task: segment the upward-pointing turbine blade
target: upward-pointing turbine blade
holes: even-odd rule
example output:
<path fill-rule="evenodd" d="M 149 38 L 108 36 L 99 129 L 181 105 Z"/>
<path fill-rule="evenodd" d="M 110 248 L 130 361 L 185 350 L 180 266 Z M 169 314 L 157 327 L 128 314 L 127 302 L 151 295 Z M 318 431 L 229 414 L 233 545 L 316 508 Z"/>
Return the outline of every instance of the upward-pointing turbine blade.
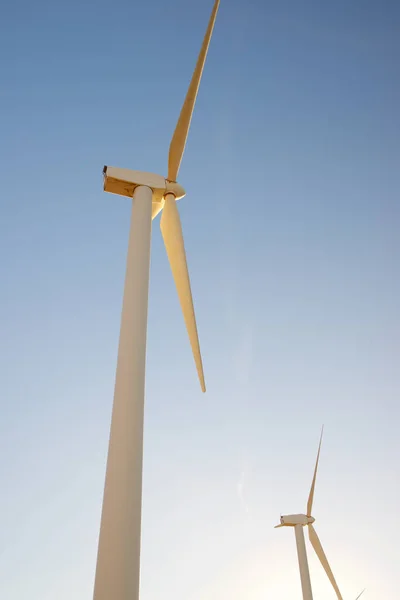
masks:
<path fill-rule="evenodd" d="M 196 65 L 179 118 L 172 138 L 169 150 L 168 167 L 168 180 L 172 181 L 176 181 L 185 147 L 195 103 L 209 46 L 217 14 L 220 2 L 220 0 L 215 0 L 213 9 Z"/>
<path fill-rule="evenodd" d="M 320 452 L 322 440 L 323 432 L 323 426 L 322 428 L 319 445 L 316 462 L 314 472 L 312 483 L 307 504 L 307 516 L 311 517 L 312 515 L 312 509 L 316 479 L 318 467 Z"/>
<path fill-rule="evenodd" d="M 206 392 L 202 362 L 190 283 L 183 237 L 181 223 L 176 203 L 175 197 L 171 194 L 167 194 L 161 218 L 160 225 L 165 246 L 178 294 L 195 362 L 202 391 Z"/>
<path fill-rule="evenodd" d="M 312 545 L 327 575 L 336 593 L 338 600 L 343 600 L 343 599 L 336 582 L 323 549 L 321 543 L 313 526 L 310 524 L 308 525 L 309 531 L 309 538 Z"/>

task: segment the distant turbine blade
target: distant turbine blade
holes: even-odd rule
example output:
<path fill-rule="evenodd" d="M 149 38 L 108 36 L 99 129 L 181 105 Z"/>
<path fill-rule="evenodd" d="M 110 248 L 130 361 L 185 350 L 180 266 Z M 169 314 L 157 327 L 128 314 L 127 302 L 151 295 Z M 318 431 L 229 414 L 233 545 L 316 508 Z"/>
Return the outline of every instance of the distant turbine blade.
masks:
<path fill-rule="evenodd" d="M 161 218 L 160 225 L 165 246 L 178 294 L 195 362 L 202 391 L 206 392 L 202 362 L 190 283 L 183 237 L 181 223 L 175 199 L 172 194 L 167 194 Z"/>
<path fill-rule="evenodd" d="M 212 12 L 208 26 L 189 87 L 187 93 L 172 139 L 169 150 L 168 167 L 168 180 L 172 181 L 176 181 L 185 147 L 195 103 L 209 46 L 220 2 L 220 0 L 215 0 L 214 6 Z"/>
<path fill-rule="evenodd" d="M 360 600 L 359 599 L 365 591 L 365 589 L 357 596 L 356 600 Z"/>
<path fill-rule="evenodd" d="M 309 532 L 309 538 L 312 545 L 327 575 L 336 593 L 338 600 L 343 600 L 342 596 L 337 585 L 334 577 L 325 554 L 323 550 L 322 546 L 316 532 L 312 524 L 308 524 Z"/>
<path fill-rule="evenodd" d="M 320 452 L 322 440 L 323 432 L 323 426 L 322 428 L 317 456 L 317 458 L 314 473 L 310 491 L 308 500 L 307 505 L 307 516 L 311 517 L 312 515 L 312 509 L 316 479 L 318 467 Z"/>

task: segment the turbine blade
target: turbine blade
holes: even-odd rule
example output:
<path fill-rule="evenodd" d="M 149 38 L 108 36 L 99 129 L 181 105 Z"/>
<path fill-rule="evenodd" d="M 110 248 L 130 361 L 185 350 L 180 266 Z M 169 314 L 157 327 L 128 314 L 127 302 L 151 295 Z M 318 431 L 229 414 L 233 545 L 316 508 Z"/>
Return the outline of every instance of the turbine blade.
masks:
<path fill-rule="evenodd" d="M 220 2 L 220 0 L 215 0 L 214 5 L 207 29 L 197 61 L 195 68 L 187 93 L 171 142 L 169 150 L 168 167 L 168 180 L 172 181 L 176 181 L 185 147 L 195 103 L 209 46 L 217 14 Z"/>
<path fill-rule="evenodd" d="M 157 202 L 158 203 L 153 202 L 152 207 L 152 220 L 157 216 L 162 209 L 162 204 Z"/>
<path fill-rule="evenodd" d="M 311 517 L 312 515 L 312 509 L 316 479 L 318 467 L 320 452 L 322 440 L 323 432 L 323 426 L 322 428 L 319 445 L 316 462 L 314 472 L 312 483 L 307 504 L 307 516 Z"/>
<path fill-rule="evenodd" d="M 285 526 L 282 524 L 280 524 L 274 527 L 275 528 L 280 528 Z"/>
<path fill-rule="evenodd" d="M 365 591 L 366 587 L 357 597 L 356 600 L 360 600 L 359 599 Z"/>
<path fill-rule="evenodd" d="M 312 524 L 308 524 L 309 532 L 309 538 L 312 545 L 327 575 L 336 593 L 338 600 L 343 600 L 343 599 L 336 582 L 321 544 L 316 532 Z"/>
<path fill-rule="evenodd" d="M 167 194 L 160 222 L 160 226 L 165 246 L 178 294 L 193 354 L 202 391 L 205 392 L 205 383 L 197 329 L 190 283 L 181 224 L 175 198 L 172 194 Z"/>

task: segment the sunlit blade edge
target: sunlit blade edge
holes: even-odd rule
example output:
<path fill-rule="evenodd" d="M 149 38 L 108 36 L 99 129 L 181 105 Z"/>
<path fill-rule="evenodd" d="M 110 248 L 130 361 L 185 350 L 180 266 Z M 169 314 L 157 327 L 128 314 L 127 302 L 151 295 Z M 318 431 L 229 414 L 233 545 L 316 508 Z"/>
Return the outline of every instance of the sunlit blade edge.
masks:
<path fill-rule="evenodd" d="M 323 425 L 322 427 L 320 439 L 317 456 L 314 472 L 311 486 L 307 504 L 307 516 L 312 516 L 312 509 L 314 494 L 316 479 L 319 461 L 322 440 L 324 427 Z"/>
<path fill-rule="evenodd" d="M 168 179 L 171 181 L 176 181 L 184 151 L 189 130 L 195 103 L 209 46 L 217 14 L 220 2 L 220 0 L 215 0 L 214 5 L 207 29 L 191 80 L 176 126 L 170 145 L 168 163 Z"/>
<path fill-rule="evenodd" d="M 202 391 L 206 391 L 203 367 L 196 321 L 185 250 L 181 224 L 178 210 L 175 199 L 171 194 L 166 197 L 160 223 L 160 227 L 178 295 L 185 322 Z"/>
<path fill-rule="evenodd" d="M 312 545 L 332 585 L 336 593 L 338 600 L 343 600 L 332 571 L 317 534 L 312 524 L 308 524 L 309 532 L 309 538 Z"/>

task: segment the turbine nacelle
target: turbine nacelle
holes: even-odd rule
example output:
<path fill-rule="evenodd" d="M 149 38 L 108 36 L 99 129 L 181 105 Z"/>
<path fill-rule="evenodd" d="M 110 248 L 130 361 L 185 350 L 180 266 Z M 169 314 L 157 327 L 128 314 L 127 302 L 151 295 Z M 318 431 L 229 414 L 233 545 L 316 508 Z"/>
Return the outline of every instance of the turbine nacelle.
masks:
<path fill-rule="evenodd" d="M 153 194 L 152 200 L 153 204 L 152 217 L 154 218 L 163 208 L 165 195 L 169 193 L 174 194 L 176 201 L 185 196 L 186 192 L 178 183 L 170 181 L 159 175 L 151 173 L 138 171 L 115 167 L 104 166 L 103 170 L 104 180 L 104 191 L 132 198 L 136 187 L 141 186 L 147 186 L 152 190 Z"/>
<path fill-rule="evenodd" d="M 312 517 L 309 517 L 305 515 L 301 514 L 295 514 L 293 515 L 289 515 L 281 516 L 280 519 L 281 526 L 288 526 L 295 527 L 296 525 L 300 525 L 305 526 L 312 523 L 316 520 Z"/>

